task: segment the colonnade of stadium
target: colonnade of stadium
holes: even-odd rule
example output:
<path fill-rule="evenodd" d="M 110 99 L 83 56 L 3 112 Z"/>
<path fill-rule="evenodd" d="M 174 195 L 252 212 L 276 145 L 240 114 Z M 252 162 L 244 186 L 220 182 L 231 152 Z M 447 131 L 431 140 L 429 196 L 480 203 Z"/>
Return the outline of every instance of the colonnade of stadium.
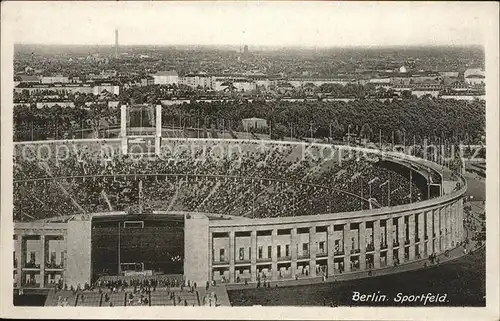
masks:
<path fill-rule="evenodd" d="M 386 206 L 377 206 L 362 210 L 336 213 L 262 218 L 250 218 L 238 216 L 219 217 L 221 213 L 155 211 L 142 215 L 168 218 L 172 214 L 184 216 L 184 278 L 202 284 L 209 280 L 221 282 L 255 282 L 259 280 L 283 280 L 309 277 L 328 276 L 359 271 L 383 268 L 415 261 L 450 250 L 458 245 L 464 237 L 463 220 L 463 198 L 467 188 L 465 180 L 459 176 L 450 177 L 441 175 L 439 196 L 407 204 Z M 19 288 L 47 288 L 60 280 L 69 285 L 89 283 L 93 281 L 92 260 L 92 218 L 97 216 L 101 219 L 115 215 L 121 216 L 123 222 L 127 221 L 127 213 L 123 211 L 116 212 L 81 214 L 65 213 L 65 218 L 14 223 L 14 287 Z M 438 172 L 443 168 L 427 161 L 396 153 L 387 153 L 388 161 L 404 164 L 418 176 L 418 170 L 427 169 Z M 191 139 L 201 144 L 218 142 L 217 139 Z M 363 152 L 377 154 L 376 150 L 349 147 Z M 268 144 L 300 144 L 279 141 Z M 256 141 L 248 141 L 246 143 L 263 143 Z M 118 146 L 122 140 L 117 139 Z"/>

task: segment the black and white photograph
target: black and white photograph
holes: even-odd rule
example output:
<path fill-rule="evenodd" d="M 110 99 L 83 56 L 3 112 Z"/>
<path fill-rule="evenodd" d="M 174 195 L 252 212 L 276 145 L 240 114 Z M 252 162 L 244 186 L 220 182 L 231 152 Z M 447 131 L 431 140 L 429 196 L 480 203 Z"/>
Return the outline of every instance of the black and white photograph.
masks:
<path fill-rule="evenodd" d="M 160 318 L 187 316 L 204 319 L 228 316 L 237 311 L 243 318 L 343 318 L 352 312 L 360 319 L 395 318 L 390 308 L 414 312 L 403 319 L 433 319 L 430 311 L 448 319 L 498 320 L 498 154 L 498 2 L 346 2 L 312 1 L 66 2 L 2 2 L 2 247 L 2 315 L 36 318 L 51 315 L 80 318 L 89 310 L 99 317 L 145 317 L 153 311 Z"/>

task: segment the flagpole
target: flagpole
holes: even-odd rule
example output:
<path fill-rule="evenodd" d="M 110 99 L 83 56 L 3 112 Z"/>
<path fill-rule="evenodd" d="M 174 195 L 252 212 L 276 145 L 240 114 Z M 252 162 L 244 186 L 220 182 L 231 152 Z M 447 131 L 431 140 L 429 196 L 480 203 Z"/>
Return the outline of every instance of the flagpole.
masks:
<path fill-rule="evenodd" d="M 391 195 L 390 186 L 390 178 L 388 181 L 388 207 L 390 207 L 390 193 Z"/>
<path fill-rule="evenodd" d="M 410 197 L 410 203 L 412 203 L 412 171 L 410 168 L 410 183 L 409 181 L 410 187 L 410 195 L 409 193 Z"/>
<path fill-rule="evenodd" d="M 253 195 L 252 200 L 252 215 L 254 219 L 255 217 L 255 189 L 252 183 L 252 197 Z"/>
<path fill-rule="evenodd" d="M 363 209 L 363 190 L 362 179 L 360 175 L 360 196 L 361 196 L 360 200 L 361 210 Z"/>
<path fill-rule="evenodd" d="M 381 133 L 381 129 L 379 129 L 379 147 L 381 151 L 382 149 L 382 140 Z"/>

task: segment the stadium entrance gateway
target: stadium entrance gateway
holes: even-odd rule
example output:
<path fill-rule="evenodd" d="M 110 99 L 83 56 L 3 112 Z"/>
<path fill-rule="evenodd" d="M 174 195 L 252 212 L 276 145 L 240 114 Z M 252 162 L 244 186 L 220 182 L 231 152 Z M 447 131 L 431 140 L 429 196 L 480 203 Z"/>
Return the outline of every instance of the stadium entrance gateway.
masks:
<path fill-rule="evenodd" d="M 184 250 L 184 215 L 132 215 L 119 215 L 94 217 L 92 221 L 92 234 L 91 238 L 92 248 L 91 257 L 93 280 L 103 276 L 146 276 L 172 274 L 183 274 Z"/>
<path fill-rule="evenodd" d="M 91 223 L 91 251 L 90 256 L 92 281 L 102 278 L 111 277 L 144 277 L 164 275 L 178 275 L 199 284 L 204 284 L 208 279 L 208 218 L 204 215 L 180 213 L 173 213 L 161 214 L 127 214 L 113 215 L 105 214 L 94 216 Z"/>
<path fill-rule="evenodd" d="M 156 108 L 151 105 L 121 105 L 120 135 L 123 154 L 134 154 L 149 155 L 154 154 L 158 155 L 160 151 L 162 131 L 162 126 L 161 105 L 157 105 Z"/>

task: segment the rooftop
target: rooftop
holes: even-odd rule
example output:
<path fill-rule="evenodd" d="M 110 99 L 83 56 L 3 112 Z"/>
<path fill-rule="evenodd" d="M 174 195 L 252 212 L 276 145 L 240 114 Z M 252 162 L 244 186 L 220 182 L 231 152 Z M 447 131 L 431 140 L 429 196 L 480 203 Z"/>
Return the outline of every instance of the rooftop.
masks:
<path fill-rule="evenodd" d="M 175 70 L 172 70 L 168 71 L 158 71 L 158 72 L 153 75 L 155 76 L 178 76 L 178 74 Z"/>

